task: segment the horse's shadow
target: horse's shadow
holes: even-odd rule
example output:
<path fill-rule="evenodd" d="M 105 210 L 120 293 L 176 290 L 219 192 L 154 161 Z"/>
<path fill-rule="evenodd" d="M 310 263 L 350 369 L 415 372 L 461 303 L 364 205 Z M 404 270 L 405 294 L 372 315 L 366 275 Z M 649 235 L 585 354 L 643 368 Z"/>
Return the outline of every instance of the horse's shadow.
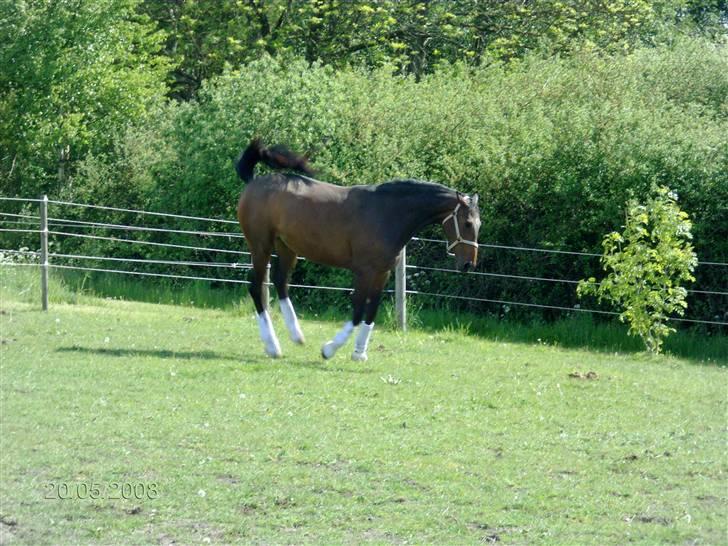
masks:
<path fill-rule="evenodd" d="M 321 372 L 329 372 L 363 374 L 373 373 L 374 369 L 359 367 L 350 368 L 339 365 L 334 365 L 326 361 L 313 359 L 304 361 L 284 358 L 274 360 L 261 355 L 231 355 L 208 350 L 198 351 L 178 351 L 166 349 L 134 349 L 73 346 L 67 347 L 58 347 L 55 352 L 86 354 L 111 357 L 147 357 L 176 360 L 215 360 L 233 362 L 240 364 L 269 364 L 271 370 L 281 366 L 305 368 Z"/>
<path fill-rule="evenodd" d="M 209 350 L 197 351 L 180 351 L 165 349 L 137 349 L 84 347 L 76 345 L 68 347 L 59 347 L 55 352 L 90 354 L 102 356 L 121 357 L 148 357 L 179 360 L 219 360 L 239 362 L 251 362 L 264 361 L 264 357 L 249 357 L 243 358 L 239 355 L 234 355 L 224 354 Z"/>

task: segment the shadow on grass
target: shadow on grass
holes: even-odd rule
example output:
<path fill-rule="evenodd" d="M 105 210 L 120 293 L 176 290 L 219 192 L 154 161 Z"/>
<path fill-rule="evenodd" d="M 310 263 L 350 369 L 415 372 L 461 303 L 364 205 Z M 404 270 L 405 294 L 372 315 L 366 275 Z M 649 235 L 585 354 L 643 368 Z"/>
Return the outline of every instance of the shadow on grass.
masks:
<path fill-rule="evenodd" d="M 85 354 L 116 357 L 148 357 L 178 360 L 213 360 L 230 361 L 241 364 L 270 364 L 269 368 L 273 369 L 274 365 L 281 365 L 309 369 L 317 371 L 359 374 L 369 374 L 375 371 L 371 368 L 358 367 L 353 362 L 351 367 L 346 367 L 321 359 L 317 360 L 299 361 L 285 358 L 273 359 L 257 355 L 252 357 L 239 355 L 235 356 L 223 354 L 208 350 L 200 351 L 179 351 L 160 349 L 151 350 L 147 349 L 98 348 L 73 345 L 69 347 L 59 347 L 56 352 Z"/>
<path fill-rule="evenodd" d="M 221 360 L 238 362 L 247 361 L 257 362 L 264 360 L 263 357 L 255 358 L 243 358 L 239 355 L 233 356 L 206 350 L 204 351 L 187 351 L 136 349 L 104 348 L 97 348 L 83 347 L 74 345 L 69 347 L 59 347 L 56 352 L 91 354 L 103 356 L 122 357 L 149 357 L 180 360 Z"/>

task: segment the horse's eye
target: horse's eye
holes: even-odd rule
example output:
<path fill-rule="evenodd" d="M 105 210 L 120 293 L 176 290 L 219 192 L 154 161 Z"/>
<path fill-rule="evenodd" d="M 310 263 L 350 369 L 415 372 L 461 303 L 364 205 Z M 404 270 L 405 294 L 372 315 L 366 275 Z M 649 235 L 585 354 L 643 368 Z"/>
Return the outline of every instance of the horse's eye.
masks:
<path fill-rule="evenodd" d="M 466 221 L 465 223 L 465 227 L 467 228 L 471 228 L 473 227 L 473 223 L 470 221 Z"/>

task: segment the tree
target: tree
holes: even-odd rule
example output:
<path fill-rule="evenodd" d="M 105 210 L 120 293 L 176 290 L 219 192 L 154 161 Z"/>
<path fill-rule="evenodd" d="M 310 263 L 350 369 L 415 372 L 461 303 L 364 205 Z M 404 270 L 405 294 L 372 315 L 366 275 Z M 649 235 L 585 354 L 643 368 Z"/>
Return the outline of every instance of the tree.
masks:
<path fill-rule="evenodd" d="M 140 6 L 168 35 L 166 53 L 177 61 L 178 67 L 172 74 L 171 84 L 175 98 L 188 99 L 194 96 L 204 80 L 221 73 L 227 63 L 234 68 L 258 59 L 264 53 L 304 58 L 309 62 L 319 61 L 338 68 L 351 63 L 373 67 L 389 64 L 418 77 L 433 71 L 440 61 L 478 63 L 521 58 L 530 51 L 538 50 L 550 54 L 564 54 L 580 49 L 596 49 L 612 53 L 629 51 L 638 44 L 653 43 L 670 35 L 676 25 L 714 34 L 725 32 L 726 0 L 333 0 L 178 0 L 163 2 L 147 0 Z"/>
<path fill-rule="evenodd" d="M 89 152 L 99 153 L 109 149 L 116 131 L 143 116 L 150 104 L 163 97 L 166 90 L 164 82 L 170 63 L 160 52 L 164 38 L 148 18 L 137 13 L 138 0 L 39 0 L 32 2 L 0 0 L 0 67 L 0 111 L 3 121 L 0 131 L 0 179 L 3 193 L 33 196 L 43 192 L 57 192 L 67 181 L 74 162 Z"/>

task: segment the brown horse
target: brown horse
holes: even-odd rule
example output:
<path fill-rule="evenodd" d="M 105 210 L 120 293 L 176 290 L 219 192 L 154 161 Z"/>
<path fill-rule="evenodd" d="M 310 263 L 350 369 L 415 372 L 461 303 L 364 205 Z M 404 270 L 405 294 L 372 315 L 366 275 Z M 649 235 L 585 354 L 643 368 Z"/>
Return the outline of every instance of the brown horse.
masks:
<path fill-rule="evenodd" d="M 270 357 L 281 357 L 281 349 L 261 294 L 266 270 L 274 250 L 279 257 L 273 271 L 273 283 L 278 294 L 281 311 L 292 340 L 303 344 L 304 338 L 288 294 L 288 279 L 299 255 L 317 263 L 349 269 L 354 273 L 353 317 L 322 349 L 323 358 L 331 358 L 359 325 L 352 360 L 367 360 L 366 350 L 385 284 L 404 246 L 417 231 L 430 224 L 441 221 L 449 243 L 447 250 L 454 252 L 458 269 L 465 271 L 477 265 L 477 242 L 480 220 L 477 195 L 467 196 L 439 184 L 409 180 L 399 180 L 377 185 L 344 187 L 314 180 L 306 159 L 281 146 L 265 148 L 255 139 L 242 153 L 236 164 L 237 172 L 246 185 L 240 197 L 237 210 L 238 220 L 250 247 L 253 266 L 249 291 L 255 303 L 261 338 Z M 286 169 L 289 173 L 274 173 L 254 178 L 253 171 L 259 161 L 274 169 Z"/>

